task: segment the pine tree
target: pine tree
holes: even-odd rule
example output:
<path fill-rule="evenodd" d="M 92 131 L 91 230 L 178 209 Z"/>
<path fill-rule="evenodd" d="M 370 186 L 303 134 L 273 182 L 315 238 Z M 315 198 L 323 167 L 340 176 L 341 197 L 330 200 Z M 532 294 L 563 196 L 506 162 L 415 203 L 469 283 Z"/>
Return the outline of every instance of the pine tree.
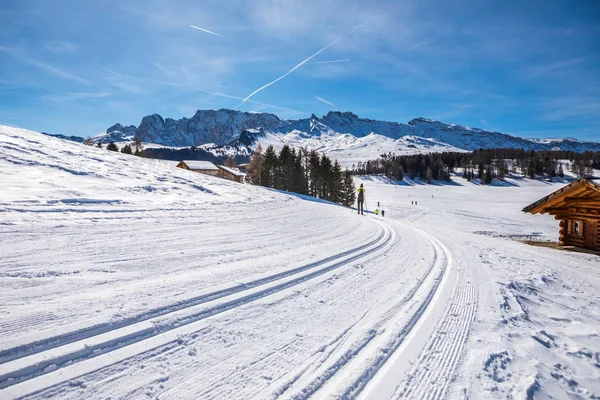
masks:
<path fill-rule="evenodd" d="M 106 149 L 112 151 L 119 151 L 118 147 L 115 143 L 111 141 L 107 146 Z"/>
<path fill-rule="evenodd" d="M 318 197 L 321 184 L 320 181 L 320 161 L 318 153 L 313 150 L 309 153 L 308 162 L 308 169 L 309 187 L 308 194 L 314 197 Z"/>
<path fill-rule="evenodd" d="M 485 172 L 484 184 L 491 184 L 493 179 L 492 178 L 492 174 L 491 169 L 492 169 L 490 165 L 488 165 Z"/>
<path fill-rule="evenodd" d="M 341 203 L 343 200 L 343 175 L 341 166 L 336 159 L 332 167 L 331 186 L 331 191 L 330 200 L 336 203 Z"/>
<path fill-rule="evenodd" d="M 327 200 L 331 200 L 332 174 L 332 164 L 330 159 L 326 155 L 322 155 L 320 163 L 319 174 L 320 189 L 319 190 L 319 198 Z"/>
<path fill-rule="evenodd" d="M 269 145 L 266 150 L 264 157 L 264 162 L 260 180 L 262 185 L 268 187 L 274 187 L 275 183 L 275 174 L 278 167 L 279 161 L 277 155 L 273 146 Z"/>
<path fill-rule="evenodd" d="M 446 178 L 444 169 L 439 168 L 438 173 L 437 179 L 438 181 L 442 181 Z"/>
<path fill-rule="evenodd" d="M 352 175 L 350 171 L 346 169 L 344 172 L 343 188 L 344 190 L 343 202 L 342 204 L 346 206 L 351 206 L 355 204 L 356 198 L 356 189 L 353 180 Z"/>
<path fill-rule="evenodd" d="M 275 188 L 287 191 L 292 191 L 292 189 L 295 185 L 295 182 L 293 182 L 293 169 L 295 158 L 295 151 L 287 144 L 282 147 L 278 157 L 279 161 L 279 167 L 277 170 L 275 181 L 276 179 Z"/>
<path fill-rule="evenodd" d="M 121 150 L 122 153 L 129 154 L 133 154 L 133 152 L 131 146 L 128 144 L 126 144 Z"/>
<path fill-rule="evenodd" d="M 100 140 L 98 140 L 98 143 L 97 141 L 96 145 L 98 148 L 102 148 L 102 144 Z"/>
<path fill-rule="evenodd" d="M 563 164 L 561 163 L 560 162 L 557 175 L 560 177 L 564 177 L 564 173 Z"/>

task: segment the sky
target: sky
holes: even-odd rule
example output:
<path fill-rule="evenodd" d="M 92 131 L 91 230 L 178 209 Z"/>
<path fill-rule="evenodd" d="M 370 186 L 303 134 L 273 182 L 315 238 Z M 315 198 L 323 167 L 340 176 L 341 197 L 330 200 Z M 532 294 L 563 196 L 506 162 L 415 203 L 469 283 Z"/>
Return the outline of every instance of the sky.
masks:
<path fill-rule="evenodd" d="M 567 137 L 600 141 L 600 1 L 577 0 L 484 0 L 366 0 L 203 0 L 143 1 L 1 0 L 0 5 L 0 122 L 33 130 L 87 137 L 104 131 L 115 123 L 138 125 L 143 116 L 155 113 L 176 119 L 193 116 L 197 109 L 236 108 L 241 111 L 270 112 L 288 120 L 323 115 L 331 110 L 351 111 L 361 117 L 405 123 L 418 116 L 529 137 Z"/>

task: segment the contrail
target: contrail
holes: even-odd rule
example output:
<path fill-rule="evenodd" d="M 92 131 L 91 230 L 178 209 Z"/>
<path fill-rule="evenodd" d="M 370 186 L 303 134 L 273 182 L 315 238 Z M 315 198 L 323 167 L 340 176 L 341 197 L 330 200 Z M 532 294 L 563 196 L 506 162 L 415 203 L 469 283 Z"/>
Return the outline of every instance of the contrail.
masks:
<path fill-rule="evenodd" d="M 222 36 L 220 34 L 213 32 L 209 30 L 198 27 L 194 25 L 190 25 L 190 27 L 191 27 L 198 30 L 211 34 L 218 36 Z"/>
<path fill-rule="evenodd" d="M 256 101 L 250 100 L 247 102 L 263 106 L 280 109 L 300 114 L 301 112 L 296 110 L 284 107 Z M 200 92 L 204 93 L 222 97 L 240 100 L 244 100 L 243 99 L 242 97 L 230 95 L 218 92 L 213 92 L 201 89 L 195 89 Z"/>
<path fill-rule="evenodd" d="M 313 96 L 318 100 L 329 105 L 334 106 L 332 107 L 337 107 L 336 105 L 331 102 L 328 101 L 324 99 L 319 96 L 315 96 L 317 95 Z"/>
<path fill-rule="evenodd" d="M 275 83 L 284 78 L 313 58 L 327 49 L 340 41 L 352 33 L 356 30 L 360 28 L 360 26 L 354 28 L 342 36 L 321 49 L 315 53 L 298 64 L 286 73 L 285 74 L 266 84 L 261 87 L 253 92 L 245 98 L 243 100 L 240 104 L 235 107 L 236 109 L 247 101 L 253 96 L 259 92 Z"/>
<path fill-rule="evenodd" d="M 352 61 L 349 59 L 342 59 L 340 60 L 320 61 L 308 63 L 306 63 L 311 65 L 315 64 L 322 64 L 339 63 Z"/>

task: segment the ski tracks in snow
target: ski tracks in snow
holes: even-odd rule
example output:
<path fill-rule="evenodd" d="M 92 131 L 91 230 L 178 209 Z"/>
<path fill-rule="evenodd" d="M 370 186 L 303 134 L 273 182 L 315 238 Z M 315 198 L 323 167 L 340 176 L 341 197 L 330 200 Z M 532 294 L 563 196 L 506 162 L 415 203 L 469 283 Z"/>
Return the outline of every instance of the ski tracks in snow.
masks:
<path fill-rule="evenodd" d="M 381 224 L 381 229 L 377 237 L 355 248 L 297 268 L 244 283 L 168 306 L 153 310 L 115 325 L 108 324 L 94 326 L 29 345 L 3 351 L 0 356 L 4 361 L 0 366 L 0 397 L 6 399 L 23 397 L 78 377 L 178 340 L 182 334 L 195 332 L 203 328 L 197 325 L 205 319 L 284 290 L 344 266 L 383 248 L 392 241 L 393 233 L 385 224 Z"/>

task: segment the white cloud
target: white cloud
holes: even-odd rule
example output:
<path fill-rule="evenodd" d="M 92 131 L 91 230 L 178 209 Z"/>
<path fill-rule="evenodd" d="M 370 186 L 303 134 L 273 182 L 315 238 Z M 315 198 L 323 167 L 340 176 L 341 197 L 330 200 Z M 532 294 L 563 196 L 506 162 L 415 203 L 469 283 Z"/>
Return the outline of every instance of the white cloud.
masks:
<path fill-rule="evenodd" d="M 73 93 L 68 93 L 57 95 L 44 96 L 47 100 L 55 102 L 60 102 L 80 100 L 86 100 L 104 98 L 109 97 L 111 94 L 107 92 L 97 92 L 99 93 L 91 92 L 71 92 Z"/>
<path fill-rule="evenodd" d="M 78 46 L 72 43 L 66 42 L 50 42 L 45 44 L 44 49 L 55 53 L 62 54 L 72 54 L 78 51 Z"/>
<path fill-rule="evenodd" d="M 34 59 L 28 58 L 21 59 L 21 61 L 34 66 L 39 69 L 55 76 L 65 79 L 70 80 L 86 85 L 92 85 L 89 81 L 80 77 L 65 71 L 59 69 L 53 66 L 39 61 Z"/>

